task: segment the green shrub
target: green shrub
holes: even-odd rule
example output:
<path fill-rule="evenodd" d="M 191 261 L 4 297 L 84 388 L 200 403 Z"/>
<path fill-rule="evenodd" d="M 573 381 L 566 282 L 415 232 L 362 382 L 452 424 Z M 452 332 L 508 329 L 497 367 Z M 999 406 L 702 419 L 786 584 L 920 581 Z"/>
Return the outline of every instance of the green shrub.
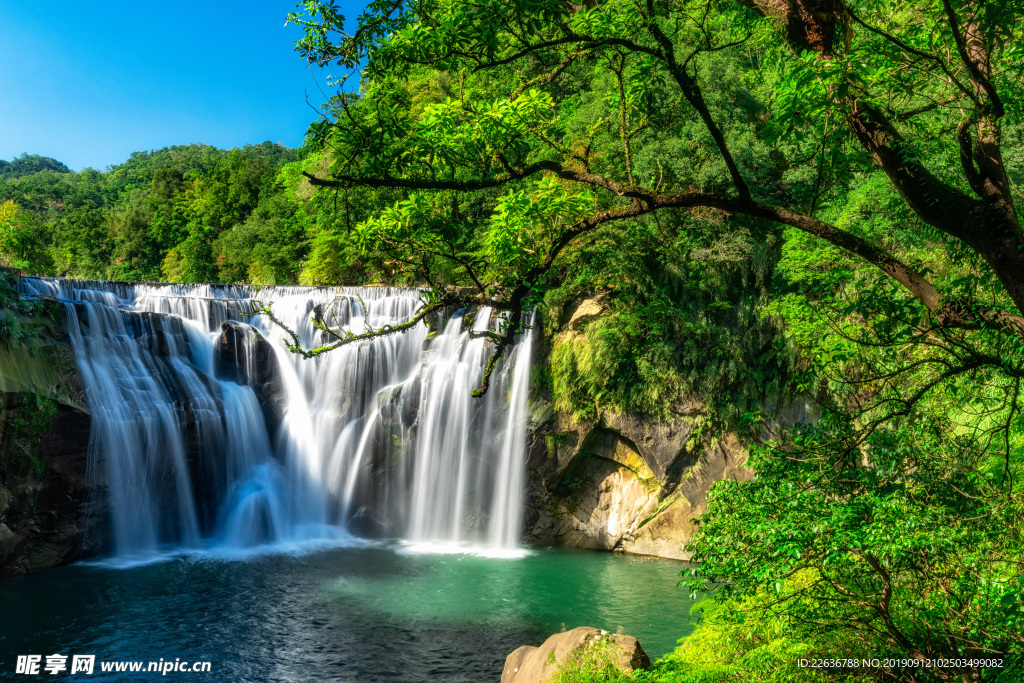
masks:
<path fill-rule="evenodd" d="M 598 642 L 594 643 L 582 650 L 576 651 L 559 669 L 552 683 L 627 683 L 635 679 L 616 665 L 620 650 L 607 636 Z"/>

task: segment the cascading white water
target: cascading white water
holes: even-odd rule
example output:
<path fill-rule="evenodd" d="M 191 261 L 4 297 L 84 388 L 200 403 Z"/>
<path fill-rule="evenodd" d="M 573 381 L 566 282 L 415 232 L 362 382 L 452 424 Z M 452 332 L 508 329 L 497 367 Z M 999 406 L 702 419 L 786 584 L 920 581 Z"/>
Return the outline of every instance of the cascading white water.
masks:
<path fill-rule="evenodd" d="M 69 336 L 75 349 L 93 419 L 90 453 L 97 482 L 109 498 L 114 553 L 122 557 L 145 556 L 169 547 L 249 547 L 265 543 L 344 538 L 350 535 L 397 537 L 416 542 L 471 542 L 504 549 L 517 546 L 521 526 L 531 334 L 528 330 L 496 369 L 489 393 L 481 400 L 470 394 L 479 385 L 491 342 L 477 334 L 500 323 L 490 309 L 454 312 L 433 334 L 423 323 L 405 332 L 346 346 L 307 361 L 285 349 L 286 332 L 253 312 L 253 298 L 273 303 L 274 314 L 310 348 L 330 340 L 309 320 L 316 314 L 333 328 L 359 332 L 409 320 L 420 305 L 418 290 L 381 288 L 310 288 L 143 284 L 23 278 L 20 286 L 24 294 L 54 296 L 64 301 Z"/>

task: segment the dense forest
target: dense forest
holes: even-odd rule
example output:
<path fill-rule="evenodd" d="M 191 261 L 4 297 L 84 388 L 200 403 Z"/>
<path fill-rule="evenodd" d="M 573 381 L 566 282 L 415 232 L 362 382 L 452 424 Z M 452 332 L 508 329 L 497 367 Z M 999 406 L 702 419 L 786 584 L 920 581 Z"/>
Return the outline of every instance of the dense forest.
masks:
<path fill-rule="evenodd" d="M 337 96 L 298 151 L 265 144 L 227 152 L 196 145 L 141 153 L 109 171 L 70 172 L 55 160 L 26 156 L 1 166 L 0 260 L 27 271 L 95 278 L 268 283 L 404 282 L 430 290 L 416 321 L 440 308 L 473 304 L 509 311 L 509 325 L 492 335 L 494 356 L 503 353 L 537 307 L 550 330 L 571 301 L 600 296 L 606 311 L 552 357 L 545 381 L 558 409 L 586 421 L 607 407 L 659 414 L 691 394 L 707 398 L 711 412 L 707 439 L 731 429 L 747 436 L 754 481 L 720 481 L 691 548 L 695 564 L 679 587 L 703 594 L 696 632 L 636 681 L 966 680 L 1015 682 L 1024 676 L 1024 417 L 1024 239 L 1016 206 L 1024 195 L 1024 7 L 1019 2 L 830 0 L 681 2 L 522 0 L 495 2 L 375 0 L 350 32 L 334 3 L 309 0 L 290 19 L 306 29 L 298 50 L 310 62 L 360 74 L 360 91 Z M 773 410 L 798 396 L 817 404 L 817 422 L 783 430 Z M 562 673 L 564 681 L 619 680 L 597 655 Z M 798 660 L 847 658 L 903 662 L 886 668 L 799 668 Z M 400 329 L 345 336 L 309 355 Z"/>
<path fill-rule="evenodd" d="M 196 144 L 135 153 L 125 162 L 102 172 L 90 168 L 74 173 L 58 160 L 26 154 L 9 162 L 0 162 L 0 261 L 29 273 L 93 279 L 184 282 L 241 282 L 259 284 L 315 284 L 368 277 L 364 268 L 351 272 L 338 268 L 338 257 L 320 244 L 330 241 L 336 215 L 321 201 L 310 200 L 310 189 L 301 176 L 303 156 L 315 163 L 316 155 L 266 142 L 228 151 Z"/>

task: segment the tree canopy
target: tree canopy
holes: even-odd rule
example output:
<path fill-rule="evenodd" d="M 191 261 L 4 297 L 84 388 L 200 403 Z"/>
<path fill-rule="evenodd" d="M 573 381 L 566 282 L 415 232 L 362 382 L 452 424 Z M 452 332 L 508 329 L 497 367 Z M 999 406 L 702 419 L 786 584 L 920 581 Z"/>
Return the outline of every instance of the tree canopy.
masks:
<path fill-rule="evenodd" d="M 1021 667 L 1021 500 L 1021 380 L 1024 375 L 1024 241 L 1015 201 L 1020 198 L 1024 6 L 1020 2 L 827 0 L 660 1 L 606 0 L 576 4 L 562 0 L 372 2 L 350 33 L 333 2 L 307 0 L 290 19 L 306 28 L 298 50 L 311 62 L 360 76 L 360 93 L 340 95 L 310 133 L 323 163 L 302 170 L 311 185 L 333 194 L 346 219 L 337 240 L 431 288 L 420 314 L 452 305 L 487 305 L 510 314 L 492 349 L 497 358 L 526 324 L 525 311 L 540 305 L 551 319 L 572 297 L 604 295 L 610 314 L 587 328 L 587 351 L 566 350 L 551 360 L 557 399 L 581 415 L 619 401 L 647 408 L 701 387 L 686 378 L 706 368 L 730 391 L 753 374 L 752 395 L 809 395 L 821 408 L 817 423 L 788 429 L 751 401 L 729 419 L 748 428 L 755 481 L 719 483 L 691 548 L 699 567 L 685 580 L 694 591 L 716 593 L 732 607 L 709 623 L 707 634 L 731 618 L 784 624 L 803 652 L 827 653 L 830 633 L 865 655 L 900 656 L 916 661 L 997 656 Z M 974 662 L 945 669 L 907 666 L 889 673 L 905 680 L 994 680 L 1005 673 Z M 395 330 L 339 336 L 312 354 Z M 732 672 L 754 681 L 755 671 L 734 660 Z M 729 362 L 706 352 L 707 347 L 727 350 Z M 630 386 L 657 387 L 655 396 Z"/>
<path fill-rule="evenodd" d="M 17 230 L 7 236 L 8 260 L 27 272 L 93 278 L 140 280 L 254 282 L 264 284 L 293 284 L 298 281 L 307 249 L 308 207 L 292 193 L 295 183 L 288 180 L 287 164 L 298 164 L 298 152 L 268 142 L 226 152 L 207 145 L 180 146 L 133 154 L 127 161 L 104 172 L 88 169 L 76 174 L 55 160 L 25 155 L 0 169 L 0 198 L 17 208 Z"/>
<path fill-rule="evenodd" d="M 477 301 L 516 312 L 545 295 L 544 281 L 564 250 L 610 223 L 668 214 L 680 220 L 701 210 L 767 227 L 791 227 L 866 261 L 917 302 L 924 320 L 945 329 L 1000 328 L 1017 337 L 1024 335 L 1024 243 L 1002 147 L 1004 120 L 1017 126 L 1020 107 L 1010 94 L 1021 67 L 1016 4 L 966 6 L 913 4 L 895 11 L 888 4 L 608 2 L 578 7 L 559 1 L 519 3 L 399 2 L 373 2 L 350 36 L 332 3 L 303 2 L 306 14 L 291 17 L 308 30 L 299 47 L 311 62 L 361 68 L 364 90 L 360 99 L 338 98 L 339 116 L 313 125 L 316 136 L 335 151 L 330 174 L 306 174 L 316 186 L 394 188 L 405 194 L 387 210 L 354 228 L 363 246 L 408 263 L 427 283 L 472 285 Z M 878 239 L 851 216 L 829 215 L 839 199 L 859 190 L 864 203 L 895 193 L 906 208 L 900 222 L 918 241 L 949 246 L 945 261 L 925 264 L 899 244 Z M 984 302 L 962 282 L 958 265 L 975 260 L 998 284 Z"/>
<path fill-rule="evenodd" d="M 10 162 L 0 159 L 0 177 L 9 178 L 18 178 L 47 170 L 59 173 L 71 173 L 70 169 L 64 164 L 55 159 L 24 153 Z"/>

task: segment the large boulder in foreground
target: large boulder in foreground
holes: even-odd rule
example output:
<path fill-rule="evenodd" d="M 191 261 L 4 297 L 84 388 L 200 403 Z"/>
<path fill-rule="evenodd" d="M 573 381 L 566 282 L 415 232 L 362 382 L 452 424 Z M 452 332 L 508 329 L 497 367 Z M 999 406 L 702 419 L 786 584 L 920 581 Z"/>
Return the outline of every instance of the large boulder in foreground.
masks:
<path fill-rule="evenodd" d="M 554 679 L 560 667 L 572 658 L 581 656 L 591 647 L 607 645 L 614 662 L 619 668 L 628 673 L 640 669 L 650 668 L 650 661 L 637 639 L 630 636 L 611 634 L 606 631 L 590 627 L 579 627 L 569 631 L 552 635 L 540 647 L 526 646 L 518 648 L 507 657 L 500 683 L 545 683 Z"/>

